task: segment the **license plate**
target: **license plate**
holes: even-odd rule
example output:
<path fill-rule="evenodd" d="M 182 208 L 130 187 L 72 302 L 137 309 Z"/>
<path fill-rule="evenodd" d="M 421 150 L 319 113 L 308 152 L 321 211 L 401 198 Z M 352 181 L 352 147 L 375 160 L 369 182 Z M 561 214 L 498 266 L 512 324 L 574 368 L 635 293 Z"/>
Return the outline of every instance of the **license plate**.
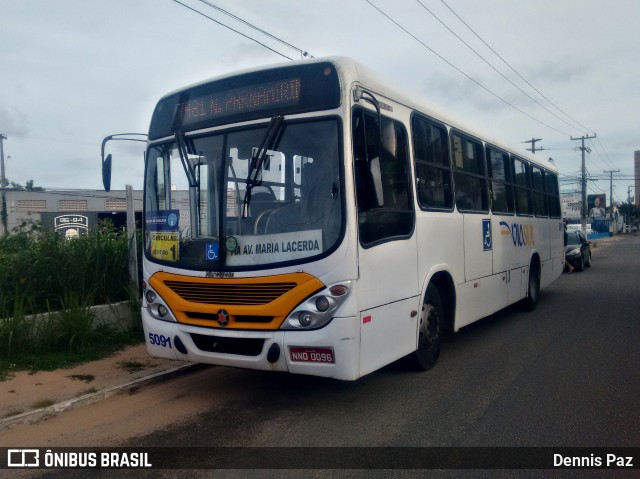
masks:
<path fill-rule="evenodd" d="M 319 348 L 297 347 L 290 347 L 290 358 L 292 362 L 330 363 L 335 363 L 334 353 L 332 348 Z"/>

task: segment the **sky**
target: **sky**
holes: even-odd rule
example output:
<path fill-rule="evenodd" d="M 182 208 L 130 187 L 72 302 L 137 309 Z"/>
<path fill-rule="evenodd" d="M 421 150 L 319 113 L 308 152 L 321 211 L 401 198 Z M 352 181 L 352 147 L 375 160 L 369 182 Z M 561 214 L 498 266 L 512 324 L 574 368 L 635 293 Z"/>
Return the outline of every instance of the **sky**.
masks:
<path fill-rule="evenodd" d="M 587 141 L 588 194 L 605 192 L 610 203 L 609 171 L 614 170 L 613 200 L 625 202 L 632 182 L 634 150 L 640 150 L 640 2 L 636 0 L 491 0 L 206 0 L 317 58 L 336 55 L 354 58 L 407 91 L 414 92 L 457 116 L 523 149 L 532 147 L 524 141 L 539 137 L 537 155 L 553 159 L 561 174 L 561 190 L 578 189 L 581 161 L 580 142 L 569 138 L 598 135 Z M 301 53 L 223 14 L 201 0 L 179 0 L 186 5 L 257 40 L 282 54 L 278 54 L 170 0 L 0 0 L 0 133 L 8 137 L 4 142 L 6 178 L 22 185 L 29 180 L 47 189 L 101 188 L 100 148 L 103 137 L 114 133 L 147 132 L 155 104 L 165 94 L 189 84 L 245 68 L 299 59 Z M 143 188 L 143 143 L 111 142 L 108 150 L 114 155 L 112 189 Z"/>

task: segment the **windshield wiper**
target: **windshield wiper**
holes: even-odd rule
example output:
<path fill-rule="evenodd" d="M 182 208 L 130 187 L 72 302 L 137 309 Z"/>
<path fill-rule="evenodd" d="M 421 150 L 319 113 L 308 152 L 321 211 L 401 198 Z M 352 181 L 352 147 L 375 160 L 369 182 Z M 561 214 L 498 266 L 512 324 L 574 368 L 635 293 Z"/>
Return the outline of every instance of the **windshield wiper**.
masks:
<path fill-rule="evenodd" d="M 280 132 L 284 117 L 280 114 L 272 118 L 265 133 L 260 146 L 252 156 L 249 163 L 247 178 L 245 182 L 246 186 L 246 190 L 243 203 L 243 208 L 242 217 L 245 218 L 248 216 L 248 209 L 251 197 L 251 192 L 253 187 L 261 182 L 257 179 L 262 169 L 262 166 L 267 155 L 268 150 L 271 149 Z"/>
<path fill-rule="evenodd" d="M 198 187 L 198 178 L 197 178 L 194 166 L 190 162 L 188 156 L 188 151 L 187 146 L 184 135 L 184 132 L 180 131 L 175 133 L 175 136 L 177 147 L 184 170 L 188 180 L 190 187 Z"/>

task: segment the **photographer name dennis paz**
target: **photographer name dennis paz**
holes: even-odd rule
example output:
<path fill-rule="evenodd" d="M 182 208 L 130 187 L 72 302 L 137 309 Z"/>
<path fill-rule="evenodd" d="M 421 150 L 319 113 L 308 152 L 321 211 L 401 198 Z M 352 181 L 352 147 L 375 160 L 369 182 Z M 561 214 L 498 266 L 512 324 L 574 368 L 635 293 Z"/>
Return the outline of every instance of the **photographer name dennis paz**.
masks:
<path fill-rule="evenodd" d="M 606 454 L 606 456 L 599 456 L 592 454 L 589 456 L 564 456 L 560 454 L 554 454 L 554 467 L 600 467 L 615 468 L 626 467 L 633 468 L 634 466 L 633 462 L 634 458 L 630 456 L 625 457 L 614 454 Z"/>

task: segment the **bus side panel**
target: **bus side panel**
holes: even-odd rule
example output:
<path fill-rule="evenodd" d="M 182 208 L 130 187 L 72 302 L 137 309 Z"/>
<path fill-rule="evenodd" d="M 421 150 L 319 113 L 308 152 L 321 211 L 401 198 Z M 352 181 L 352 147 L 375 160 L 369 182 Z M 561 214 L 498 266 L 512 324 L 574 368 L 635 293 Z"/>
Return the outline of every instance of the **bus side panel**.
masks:
<path fill-rule="evenodd" d="M 508 305 L 507 284 L 507 272 L 469 281 L 461 285 L 457 288 L 458 303 L 456 325 L 459 328 L 492 314 Z"/>
<path fill-rule="evenodd" d="M 550 252 L 549 265 L 548 267 L 543 268 L 543 275 L 541 278 L 541 289 L 547 286 L 561 275 L 564 269 L 564 226 L 562 220 L 558 219 L 551 219 L 549 222 L 549 248 Z"/>
<path fill-rule="evenodd" d="M 409 354 L 416 350 L 417 344 L 417 326 L 419 297 L 414 297 L 361 312 L 360 322 L 361 326 L 360 375 L 365 375 Z M 412 311 L 417 314 L 412 316 Z"/>
<path fill-rule="evenodd" d="M 464 279 L 464 260 L 465 254 L 463 244 L 463 223 L 461 215 L 454 213 L 426 212 L 418 211 L 416 225 L 418 267 L 418 277 L 422 279 L 421 288 L 423 295 L 428 285 L 425 280 L 436 271 L 432 270 L 433 265 L 447 265 L 447 269 L 451 274 L 455 283 L 462 283 Z"/>
<path fill-rule="evenodd" d="M 419 301 L 423 301 L 429 282 L 433 275 L 441 271 L 446 271 L 450 274 L 455 286 L 464 282 L 464 262 L 465 254 L 463 240 L 463 220 L 462 215 L 452 212 L 426 212 L 417 210 L 416 233 L 418 244 L 417 250 L 418 268 L 418 276 L 421 280 L 421 294 Z M 460 299 L 456 297 L 455 310 Z M 454 329 L 457 330 L 454 318 Z"/>
<path fill-rule="evenodd" d="M 418 289 L 416 257 L 416 238 L 415 233 L 411 238 L 386 242 L 367 249 L 359 248 L 359 270 L 360 276 L 357 283 L 358 300 L 361 319 L 361 344 L 360 361 L 361 375 L 371 372 L 415 350 L 417 342 L 417 306 L 419 293 Z M 411 317 L 412 310 L 416 310 L 416 317 Z"/>
<path fill-rule="evenodd" d="M 463 214 L 464 228 L 465 271 L 465 280 L 468 281 L 475 279 L 489 276 L 493 274 L 493 248 L 492 229 L 489 217 L 484 215 L 467 213 Z"/>
<path fill-rule="evenodd" d="M 540 243 L 536 243 L 537 250 L 540 256 L 541 263 L 548 261 L 551 257 L 550 240 L 550 236 L 551 230 L 553 226 L 547 218 L 541 218 L 543 219 L 538 219 L 535 226 L 538 231 L 537 237 L 539 238 Z"/>
<path fill-rule="evenodd" d="M 493 215 L 492 220 L 493 246 L 493 271 L 497 273 L 511 270 L 520 266 L 522 262 L 520 257 L 520 253 L 515 247 L 511 232 L 511 226 L 515 217 L 506 215 L 500 216 Z"/>
<path fill-rule="evenodd" d="M 508 281 L 507 290 L 507 305 L 515 303 L 523 298 L 526 293 L 526 289 L 522 289 L 528 284 L 527 268 L 523 267 L 518 267 L 507 272 Z"/>

